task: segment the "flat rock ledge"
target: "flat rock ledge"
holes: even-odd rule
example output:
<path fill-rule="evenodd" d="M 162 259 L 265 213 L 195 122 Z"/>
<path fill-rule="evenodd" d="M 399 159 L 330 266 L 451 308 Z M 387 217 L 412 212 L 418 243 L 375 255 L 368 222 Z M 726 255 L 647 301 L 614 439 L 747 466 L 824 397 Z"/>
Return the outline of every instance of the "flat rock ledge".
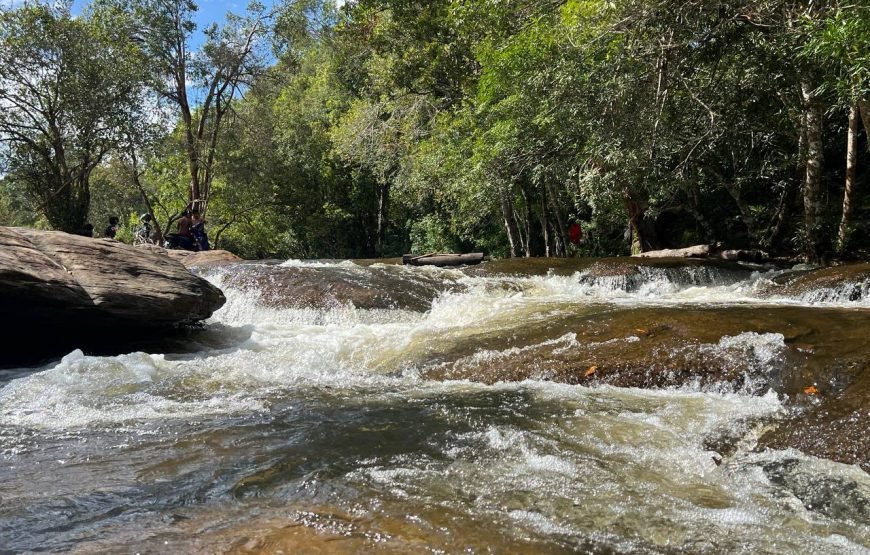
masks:
<path fill-rule="evenodd" d="M 0 227 L 0 300 L 7 340 L 21 353 L 29 353 L 35 360 L 38 353 L 48 354 L 52 347 L 104 338 L 108 340 L 146 329 L 153 333 L 171 330 L 174 325 L 199 321 L 207 318 L 226 302 L 223 293 L 205 280 L 193 274 L 180 263 L 165 256 L 132 247 L 111 239 L 95 239 L 59 232 L 20 228 Z"/>

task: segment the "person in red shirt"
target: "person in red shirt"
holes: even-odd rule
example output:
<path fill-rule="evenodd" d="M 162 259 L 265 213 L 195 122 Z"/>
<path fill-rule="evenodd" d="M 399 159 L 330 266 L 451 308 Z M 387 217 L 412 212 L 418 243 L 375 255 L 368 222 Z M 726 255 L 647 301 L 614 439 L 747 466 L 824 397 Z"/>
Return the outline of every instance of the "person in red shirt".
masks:
<path fill-rule="evenodd" d="M 579 223 L 575 221 L 570 225 L 568 230 L 569 236 L 571 243 L 575 245 L 579 245 L 581 241 L 583 236 L 583 232 L 581 227 Z"/>

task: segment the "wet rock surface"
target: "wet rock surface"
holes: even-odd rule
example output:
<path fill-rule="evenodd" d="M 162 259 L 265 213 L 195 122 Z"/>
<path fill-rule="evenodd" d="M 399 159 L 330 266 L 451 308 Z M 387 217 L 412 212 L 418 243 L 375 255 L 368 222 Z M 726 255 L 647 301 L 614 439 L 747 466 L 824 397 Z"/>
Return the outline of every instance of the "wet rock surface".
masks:
<path fill-rule="evenodd" d="M 191 268 L 208 267 L 214 265 L 219 265 L 241 261 L 240 257 L 228 251 L 219 249 L 199 252 L 171 249 L 166 251 L 167 255 L 180 262 L 186 267 Z"/>
<path fill-rule="evenodd" d="M 773 267 L 717 259 L 616 257 L 612 258 L 522 259 L 507 259 L 483 262 L 480 266 L 464 268 L 463 272 L 471 276 L 484 277 L 533 275 L 546 275 L 567 276 L 579 274 L 580 283 L 607 287 L 633 292 L 652 279 L 668 280 L 678 285 L 688 285 L 701 286 L 716 283 L 731 283 L 748 278 L 755 271 L 768 269 Z"/>
<path fill-rule="evenodd" d="M 358 309 L 395 309 L 423 312 L 431 308 L 432 301 L 442 292 L 457 285 L 438 270 L 419 270 L 412 274 L 400 266 L 380 264 L 364 267 L 348 261 L 341 266 L 322 267 L 316 263 L 305 265 L 290 265 L 255 263 L 221 266 L 222 281 L 226 286 L 257 293 L 259 304 L 276 308 L 336 308 L 352 306 Z"/>
<path fill-rule="evenodd" d="M 5 336 L 10 347 L 4 354 L 3 364 L 7 365 L 69 351 L 70 347 L 106 343 L 141 333 L 157 334 L 174 326 L 206 319 L 225 302 L 222 292 L 203 279 L 192 274 L 180 264 L 164 256 L 137 249 L 114 240 L 88 238 L 57 232 L 18 228 L 0 228 L 0 304 L 5 319 Z"/>
<path fill-rule="evenodd" d="M 870 428 L 870 363 L 866 358 L 852 363 L 854 367 L 851 372 L 855 378 L 840 391 L 835 388 L 819 399 L 797 398 L 805 407 L 787 421 L 761 439 L 760 446 L 779 449 L 791 447 L 816 456 L 859 466 L 870 473 L 870 438 L 867 433 Z M 864 509 L 870 516 L 870 505 Z"/>
<path fill-rule="evenodd" d="M 781 276 L 773 280 L 765 292 L 771 296 L 780 296 L 797 298 L 812 302 L 839 301 L 853 302 L 862 300 L 870 297 L 870 263 L 858 263 L 810 270 L 798 271 Z"/>
<path fill-rule="evenodd" d="M 635 308 L 628 310 L 604 307 L 584 315 L 561 315 L 537 325 L 510 330 L 504 335 L 476 338 L 476 342 L 443 354 L 443 362 L 428 368 L 424 375 L 433 379 L 463 379 L 487 383 L 542 379 L 574 384 L 648 388 L 677 387 L 690 383 L 696 386 L 761 394 L 770 389 L 787 396 L 793 413 L 762 438 L 761 447 L 795 448 L 812 455 L 859 466 L 870 472 L 870 440 L 866 434 L 870 420 L 870 347 L 865 340 L 868 320 L 867 312 L 820 308 L 775 306 L 767 307 L 721 307 L 713 309 Z M 727 437 L 716 450 L 729 450 Z M 481 355 L 480 347 L 492 349 Z"/>

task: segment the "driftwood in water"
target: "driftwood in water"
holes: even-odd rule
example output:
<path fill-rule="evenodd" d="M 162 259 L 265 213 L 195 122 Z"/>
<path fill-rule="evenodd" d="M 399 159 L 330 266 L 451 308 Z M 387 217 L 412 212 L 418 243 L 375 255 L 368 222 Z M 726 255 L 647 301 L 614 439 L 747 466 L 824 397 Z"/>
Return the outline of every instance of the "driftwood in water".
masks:
<path fill-rule="evenodd" d="M 409 254 L 403 255 L 403 264 L 408 265 L 421 266 L 425 265 L 444 266 L 475 265 L 483 261 L 484 257 L 484 253 L 452 254 L 440 254 L 432 253 L 423 255 L 415 255 Z"/>
<path fill-rule="evenodd" d="M 632 256 L 643 258 L 661 258 L 670 257 L 693 258 L 705 258 L 710 256 L 711 252 L 711 246 L 706 244 L 701 245 L 697 245 L 680 249 L 667 249 L 645 252 Z"/>
<path fill-rule="evenodd" d="M 769 260 L 769 256 L 766 252 L 759 250 L 739 249 L 721 250 L 721 244 L 717 243 L 713 245 L 704 244 L 678 249 L 666 249 L 646 252 L 632 256 L 643 258 L 710 258 L 717 257 L 726 260 L 752 262 L 760 263 Z"/>

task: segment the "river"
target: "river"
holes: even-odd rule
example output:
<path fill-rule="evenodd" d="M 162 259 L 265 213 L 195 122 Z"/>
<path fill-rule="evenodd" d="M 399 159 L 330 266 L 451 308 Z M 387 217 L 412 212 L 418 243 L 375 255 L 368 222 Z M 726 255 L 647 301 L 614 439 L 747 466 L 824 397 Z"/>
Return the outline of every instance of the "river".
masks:
<path fill-rule="evenodd" d="M 806 387 L 839 392 L 855 368 L 840 361 L 866 361 L 870 298 L 833 290 L 779 296 L 769 287 L 782 272 L 764 269 L 650 268 L 628 276 L 538 261 L 465 271 L 365 263 L 286 261 L 227 265 L 202 272 L 227 294 L 227 304 L 199 329 L 140 351 L 100 356 L 75 351 L 43 367 L 5 371 L 0 382 L 0 553 L 831 553 L 870 553 L 870 477 L 861 467 L 817 458 L 789 448 L 758 448 L 761 435 L 819 402 Z"/>

